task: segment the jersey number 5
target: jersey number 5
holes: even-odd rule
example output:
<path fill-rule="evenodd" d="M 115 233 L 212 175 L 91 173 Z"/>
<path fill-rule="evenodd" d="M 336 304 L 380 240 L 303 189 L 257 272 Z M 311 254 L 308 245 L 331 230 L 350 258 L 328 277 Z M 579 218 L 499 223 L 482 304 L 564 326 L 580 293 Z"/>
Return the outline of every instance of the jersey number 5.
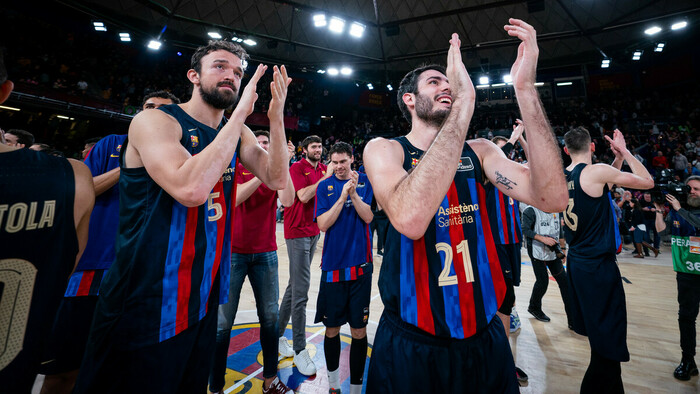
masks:
<path fill-rule="evenodd" d="M 438 278 L 438 286 L 445 286 L 458 284 L 458 279 L 457 275 L 450 275 L 453 259 L 453 254 L 452 247 L 449 243 L 442 242 L 435 245 L 438 254 L 443 251 L 445 255 L 443 269 Z M 462 261 L 466 279 L 466 283 L 474 282 L 474 277 L 467 240 L 463 240 L 457 245 L 456 250 L 458 254 L 462 256 Z"/>
<path fill-rule="evenodd" d="M 37 270 L 29 261 L 17 259 L 5 259 L 0 261 L 0 370 L 10 364 L 22 349 L 31 303 Z"/>
<path fill-rule="evenodd" d="M 220 196 L 220 192 L 211 192 L 208 197 L 208 210 L 214 210 L 214 214 L 209 216 L 208 219 L 210 221 L 216 221 L 223 216 L 223 211 L 221 203 L 212 201 Z"/>
<path fill-rule="evenodd" d="M 578 216 L 573 212 L 574 204 L 574 198 L 569 198 L 567 207 L 566 211 L 564 215 L 564 221 L 567 227 L 568 227 L 573 231 L 577 231 L 578 221 Z"/>

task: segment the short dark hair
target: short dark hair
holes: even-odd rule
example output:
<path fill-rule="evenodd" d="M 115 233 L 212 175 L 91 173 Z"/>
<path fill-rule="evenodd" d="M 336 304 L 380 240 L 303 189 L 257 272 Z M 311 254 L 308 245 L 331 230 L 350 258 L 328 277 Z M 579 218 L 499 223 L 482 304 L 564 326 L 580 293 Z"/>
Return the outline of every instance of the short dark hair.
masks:
<path fill-rule="evenodd" d="M 406 105 L 403 101 L 402 96 L 406 93 L 412 93 L 416 95 L 419 76 L 424 72 L 430 70 L 435 70 L 446 75 L 446 70 L 444 66 L 436 64 L 431 64 L 427 65 L 423 65 L 411 71 L 404 76 L 400 83 L 397 93 L 397 99 L 398 105 L 405 119 L 411 124 L 411 114 Z"/>
<path fill-rule="evenodd" d="M 85 141 L 85 145 L 89 145 L 91 144 L 93 145 L 100 141 L 103 137 L 92 137 L 86 140 Z"/>
<path fill-rule="evenodd" d="M 201 73 L 201 59 L 212 51 L 225 50 L 240 58 L 242 62 L 247 61 L 248 55 L 245 49 L 239 44 L 227 41 L 219 40 L 210 40 L 206 46 L 200 46 L 191 57 L 191 69 L 194 69 L 197 73 Z"/>
<path fill-rule="evenodd" d="M 351 159 L 353 156 L 353 150 L 351 145 L 345 142 L 339 141 L 338 141 L 331 147 L 328 153 L 328 158 L 332 157 L 333 154 L 338 153 L 344 153 L 348 155 Z"/>
<path fill-rule="evenodd" d="M 260 135 L 267 137 L 269 141 L 270 137 L 270 133 L 268 131 L 264 130 L 258 130 L 254 132 L 255 137 L 262 136 Z"/>
<path fill-rule="evenodd" d="M 6 131 L 6 134 L 11 134 L 17 137 L 18 141 L 18 144 L 24 144 L 28 148 L 34 144 L 35 139 L 33 135 L 29 132 L 24 130 L 18 129 L 11 129 Z"/>
<path fill-rule="evenodd" d="M 322 143 L 322 139 L 319 136 L 315 135 L 312 135 L 305 137 L 301 144 L 301 147 L 306 150 L 311 143 Z"/>
<path fill-rule="evenodd" d="M 33 146 L 36 145 L 39 149 L 36 150 L 40 151 L 46 151 L 52 149 L 48 144 L 42 143 L 35 143 L 31 145 Z"/>
<path fill-rule="evenodd" d="M 577 127 L 567 132 L 564 136 L 565 145 L 569 152 L 578 153 L 586 150 L 586 148 L 591 144 L 591 138 L 588 130 L 583 127 Z"/>
<path fill-rule="evenodd" d="M 147 94 L 144 98 L 141 106 L 143 107 L 148 99 L 155 97 L 160 98 L 167 99 L 171 100 L 173 104 L 178 104 L 181 102 L 180 101 L 176 96 L 169 92 L 165 90 L 160 90 Z"/>
<path fill-rule="evenodd" d="M 506 143 L 508 142 L 508 139 L 503 136 L 496 136 L 491 139 L 491 140 L 494 144 L 498 144 L 499 141 L 502 141 Z"/>

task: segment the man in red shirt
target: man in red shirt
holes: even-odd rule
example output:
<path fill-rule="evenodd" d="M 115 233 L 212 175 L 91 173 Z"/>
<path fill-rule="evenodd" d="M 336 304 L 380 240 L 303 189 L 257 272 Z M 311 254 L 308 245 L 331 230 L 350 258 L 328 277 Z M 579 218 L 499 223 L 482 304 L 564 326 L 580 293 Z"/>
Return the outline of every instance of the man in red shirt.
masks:
<path fill-rule="evenodd" d="M 306 158 L 294 163 L 290 168 L 290 175 L 296 192 L 293 205 L 284 211 L 284 235 L 288 251 L 290 279 L 279 309 L 279 353 L 286 357 L 294 357 L 294 363 L 301 374 L 309 376 L 316 374 L 316 368 L 306 348 L 305 328 L 306 324 L 306 307 L 310 282 L 310 269 L 320 232 L 314 220 L 315 197 L 318 184 L 332 175 L 333 171 L 332 163 L 328 168 L 320 162 L 323 149 L 321 137 L 313 135 L 302 140 L 302 148 Z M 290 315 L 292 319 L 293 347 L 289 344 L 284 334 Z"/>
<path fill-rule="evenodd" d="M 228 353 L 231 331 L 237 310 L 242 286 L 246 276 L 248 276 L 256 299 L 256 306 L 260 324 L 260 340 L 263 356 L 263 393 L 294 393 L 277 376 L 278 353 L 277 348 L 279 283 L 276 235 L 276 212 L 278 196 L 284 206 L 290 206 L 294 200 L 294 187 L 290 178 L 285 189 L 277 191 L 271 190 L 249 171 L 239 163 L 236 169 L 236 209 L 234 213 L 229 298 L 229 302 L 219 306 L 215 356 L 209 378 L 209 391 L 215 393 L 222 393 L 225 384 L 226 360 Z M 267 151 L 270 143 L 270 134 L 266 131 L 255 131 L 255 135 L 260 146 Z M 294 152 L 294 145 L 289 141 L 288 146 L 290 157 Z"/>

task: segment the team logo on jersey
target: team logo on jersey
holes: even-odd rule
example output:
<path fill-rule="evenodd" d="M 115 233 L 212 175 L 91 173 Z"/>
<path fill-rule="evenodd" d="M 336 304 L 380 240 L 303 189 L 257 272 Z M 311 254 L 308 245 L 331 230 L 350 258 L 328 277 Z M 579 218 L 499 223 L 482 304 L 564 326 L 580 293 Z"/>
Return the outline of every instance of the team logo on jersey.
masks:
<path fill-rule="evenodd" d="M 474 168 L 473 164 L 470 157 L 461 157 L 458 165 L 457 172 L 472 171 Z"/>
<path fill-rule="evenodd" d="M 420 161 L 420 159 L 412 158 L 412 167 L 416 167 Z"/>
<path fill-rule="evenodd" d="M 121 144 L 117 146 L 116 151 L 119 152 L 120 152 L 122 146 Z"/>
<path fill-rule="evenodd" d="M 358 182 L 357 188 L 361 188 L 365 187 L 365 183 L 363 182 L 359 183 Z"/>
<path fill-rule="evenodd" d="M 198 146 L 199 144 L 199 140 L 198 136 L 192 135 L 191 136 L 191 140 L 192 146 L 193 148 Z"/>
<path fill-rule="evenodd" d="M 680 228 L 680 222 L 678 220 L 674 220 L 673 223 L 673 227 L 678 228 Z"/>
<path fill-rule="evenodd" d="M 330 192 L 334 190 L 334 189 L 333 185 L 328 185 L 328 191 Z"/>
<path fill-rule="evenodd" d="M 513 206 L 514 205 L 514 201 L 512 197 L 509 197 L 509 205 Z"/>

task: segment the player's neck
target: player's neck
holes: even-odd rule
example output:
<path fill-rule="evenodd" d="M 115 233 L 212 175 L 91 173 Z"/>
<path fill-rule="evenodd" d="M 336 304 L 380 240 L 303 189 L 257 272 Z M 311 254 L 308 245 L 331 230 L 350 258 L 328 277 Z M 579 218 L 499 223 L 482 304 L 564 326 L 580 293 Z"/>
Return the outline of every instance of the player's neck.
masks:
<path fill-rule="evenodd" d="M 187 102 L 180 105 L 183 110 L 194 119 L 214 129 L 217 129 L 222 119 L 225 110 L 215 108 L 203 100 L 197 91 L 197 89 L 194 89 L 191 99 Z"/>
<path fill-rule="evenodd" d="M 19 148 L 13 147 L 11 147 L 7 145 L 0 143 L 0 153 L 3 153 L 17 150 Z"/>
<path fill-rule="evenodd" d="M 305 159 L 307 162 L 315 168 L 318 166 L 319 160 L 313 160 L 308 158 L 308 155 Z"/>
<path fill-rule="evenodd" d="M 438 126 L 434 126 L 414 117 L 412 124 L 411 131 L 406 136 L 410 143 L 417 148 L 426 152 L 435 139 L 440 129 Z"/>
<path fill-rule="evenodd" d="M 572 168 L 579 164 L 583 163 L 588 164 L 592 164 L 592 159 L 591 154 L 579 154 L 577 155 L 572 155 L 570 156 L 572 161 L 571 165 L 568 167 Z"/>

